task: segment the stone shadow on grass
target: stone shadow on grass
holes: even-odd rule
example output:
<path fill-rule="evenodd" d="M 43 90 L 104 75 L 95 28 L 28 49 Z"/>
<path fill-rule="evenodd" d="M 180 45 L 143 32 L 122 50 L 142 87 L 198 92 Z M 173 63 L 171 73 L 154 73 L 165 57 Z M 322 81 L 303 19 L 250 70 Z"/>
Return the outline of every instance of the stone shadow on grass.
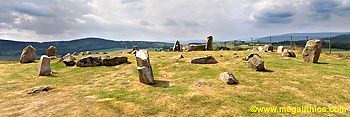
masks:
<path fill-rule="evenodd" d="M 328 64 L 330 63 L 320 62 L 318 62 L 316 63 L 314 64 Z"/>
<path fill-rule="evenodd" d="M 257 72 L 275 72 L 273 70 L 265 69 L 266 70 L 261 70 Z"/>
<path fill-rule="evenodd" d="M 155 80 L 155 84 L 151 85 L 154 87 L 168 88 L 169 86 L 170 81 L 169 83 L 169 81 L 157 80 Z"/>

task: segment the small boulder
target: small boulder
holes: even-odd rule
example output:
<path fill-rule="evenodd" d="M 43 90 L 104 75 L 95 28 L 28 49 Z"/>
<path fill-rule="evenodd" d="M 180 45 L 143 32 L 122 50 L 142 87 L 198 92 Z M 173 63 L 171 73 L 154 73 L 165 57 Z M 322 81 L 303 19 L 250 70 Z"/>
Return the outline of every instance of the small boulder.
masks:
<path fill-rule="evenodd" d="M 112 58 L 108 58 L 102 59 L 102 65 L 105 66 L 114 66 L 126 63 L 130 63 L 129 62 L 127 57 L 116 57 Z"/>
<path fill-rule="evenodd" d="M 283 46 L 278 46 L 277 51 L 277 53 L 283 53 L 283 51 L 287 48 Z"/>
<path fill-rule="evenodd" d="M 48 86 L 37 86 L 39 87 L 35 87 L 27 94 L 32 94 L 44 92 L 49 92 L 47 91 L 54 89 L 52 87 Z"/>
<path fill-rule="evenodd" d="M 180 56 L 177 56 L 174 58 L 179 59 L 183 59 L 185 57 L 182 55 L 178 55 Z"/>
<path fill-rule="evenodd" d="M 42 56 L 41 57 L 39 65 L 39 76 L 47 76 L 51 75 L 51 72 L 50 59 L 48 56 L 44 55 Z"/>
<path fill-rule="evenodd" d="M 265 45 L 263 48 L 264 51 L 267 52 L 273 52 L 273 46 L 271 45 Z"/>
<path fill-rule="evenodd" d="M 282 54 L 282 56 L 287 57 L 294 57 L 295 59 L 296 55 L 293 51 L 286 49 L 285 48 Z"/>
<path fill-rule="evenodd" d="M 224 72 L 220 74 L 220 80 L 227 84 L 231 85 L 234 84 L 239 84 L 239 82 L 232 73 Z"/>
<path fill-rule="evenodd" d="M 76 65 L 79 67 L 89 67 L 100 66 L 102 65 L 102 61 L 101 57 L 94 57 L 90 56 L 90 57 L 83 58 L 78 61 Z"/>
<path fill-rule="evenodd" d="M 66 66 L 75 66 L 76 62 L 75 61 L 75 57 L 69 53 L 67 54 L 61 58 L 63 62 Z"/>
<path fill-rule="evenodd" d="M 36 50 L 33 46 L 29 45 L 23 49 L 21 55 L 20 59 L 20 63 L 31 63 L 35 62 L 36 54 Z"/>
<path fill-rule="evenodd" d="M 213 56 L 209 55 L 209 56 L 202 57 L 198 57 L 191 60 L 191 63 L 196 64 L 214 64 L 219 63 L 217 61 Z"/>
<path fill-rule="evenodd" d="M 263 50 L 264 52 L 264 47 L 260 46 L 258 47 L 258 51 L 262 52 Z"/>
<path fill-rule="evenodd" d="M 46 55 L 49 57 L 57 56 L 56 55 L 57 51 L 56 47 L 52 46 L 50 46 L 47 51 Z"/>
<path fill-rule="evenodd" d="M 247 61 L 255 55 L 259 57 L 260 58 L 262 57 L 258 54 L 256 53 L 252 53 L 247 56 L 242 58 L 242 60 Z"/>
<path fill-rule="evenodd" d="M 253 70 L 260 71 L 264 71 L 265 69 L 264 64 L 264 60 L 263 60 L 257 55 L 253 55 L 250 59 L 249 57 L 248 63 L 247 63 L 249 68 L 251 68 Z"/>

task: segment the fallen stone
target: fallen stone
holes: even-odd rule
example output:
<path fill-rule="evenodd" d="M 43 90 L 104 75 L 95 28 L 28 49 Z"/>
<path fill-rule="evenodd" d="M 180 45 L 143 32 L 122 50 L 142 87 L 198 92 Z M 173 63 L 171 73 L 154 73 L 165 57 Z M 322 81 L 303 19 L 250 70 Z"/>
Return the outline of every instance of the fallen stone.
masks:
<path fill-rule="evenodd" d="M 78 61 L 76 65 L 79 67 L 90 67 L 101 66 L 102 64 L 102 59 L 99 57 L 94 57 L 90 56 L 90 57 L 83 58 Z"/>
<path fill-rule="evenodd" d="M 196 64 L 214 64 L 219 63 L 217 61 L 213 56 L 209 55 L 209 56 L 202 57 L 198 57 L 191 60 L 191 63 Z"/>
<path fill-rule="evenodd" d="M 102 59 L 102 65 L 105 66 L 114 66 L 126 63 L 130 63 L 129 62 L 127 57 L 116 57 L 112 58 L 108 58 Z"/>
<path fill-rule="evenodd" d="M 206 49 L 206 45 L 194 45 L 192 44 L 188 46 L 188 50 L 186 51 L 205 51 Z"/>
<path fill-rule="evenodd" d="M 54 88 L 52 88 L 49 86 L 37 86 L 39 87 L 35 87 L 27 94 L 32 94 L 44 92 L 47 92 L 53 89 Z"/>

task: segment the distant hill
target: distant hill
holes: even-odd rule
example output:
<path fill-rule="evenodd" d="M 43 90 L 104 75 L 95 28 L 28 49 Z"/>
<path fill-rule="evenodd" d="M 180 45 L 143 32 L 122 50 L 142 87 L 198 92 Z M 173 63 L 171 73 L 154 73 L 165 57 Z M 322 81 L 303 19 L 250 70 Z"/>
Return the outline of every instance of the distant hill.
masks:
<path fill-rule="evenodd" d="M 322 33 L 293 33 L 278 35 L 271 36 L 271 41 L 274 42 L 290 41 L 291 40 L 291 36 L 293 36 L 293 41 L 306 40 L 307 38 L 310 39 L 319 39 L 324 38 L 333 37 L 341 35 L 350 34 L 350 32 L 326 32 Z M 264 42 L 269 42 L 270 40 L 270 36 L 266 37 L 264 37 L 256 39 L 255 41 Z"/>
<path fill-rule="evenodd" d="M 20 56 L 22 49 L 28 45 L 32 45 L 37 51 L 37 55 L 42 55 L 46 53 L 48 47 L 51 46 L 55 46 L 58 50 L 58 55 L 62 55 L 68 53 L 87 51 L 101 50 L 105 50 L 115 48 L 121 48 L 123 49 L 128 48 L 132 48 L 133 46 L 137 46 L 140 48 L 164 48 L 169 49 L 172 45 L 171 43 L 157 42 L 135 41 L 117 41 L 109 40 L 98 38 L 82 38 L 84 39 L 80 39 L 69 41 L 61 41 L 45 42 L 41 43 L 37 42 L 24 42 L 5 40 L 1 40 L 0 38 L 0 59 L 6 59 L 17 58 Z"/>
<path fill-rule="evenodd" d="M 350 34 L 344 34 L 346 35 L 342 35 L 336 36 L 331 38 L 331 46 L 333 49 L 337 49 L 350 50 Z M 306 43 L 306 40 L 299 40 L 301 41 L 297 41 L 293 42 L 294 44 L 295 45 L 299 47 L 304 47 Z M 329 46 L 329 38 L 327 37 L 325 38 L 321 38 L 322 41 L 323 39 L 323 47 L 326 48 Z M 290 41 L 285 41 L 281 42 L 276 42 L 272 44 L 274 45 L 284 45 L 288 46 L 290 45 Z"/>

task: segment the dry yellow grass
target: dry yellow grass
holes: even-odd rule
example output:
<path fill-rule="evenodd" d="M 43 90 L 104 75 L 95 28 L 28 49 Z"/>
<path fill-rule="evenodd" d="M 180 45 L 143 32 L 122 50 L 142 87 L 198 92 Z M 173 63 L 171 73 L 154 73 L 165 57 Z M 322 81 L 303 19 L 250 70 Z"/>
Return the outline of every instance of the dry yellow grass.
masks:
<path fill-rule="evenodd" d="M 304 63 L 298 52 L 297 58 L 285 58 L 276 53 L 259 53 L 265 61 L 265 67 L 272 72 L 258 72 L 248 69 L 246 63 L 240 59 L 251 52 L 244 51 L 214 51 L 210 52 L 150 52 L 151 61 L 157 85 L 153 86 L 141 84 L 138 79 L 135 60 L 133 55 L 112 52 L 112 56 L 127 56 L 132 63 L 111 67 L 94 67 L 88 68 L 66 67 L 56 60 L 52 61 L 52 69 L 56 73 L 48 77 L 39 77 L 37 73 L 38 63 L 28 64 L 20 64 L 16 62 L 1 62 L 0 67 L 0 109 L 0 116 L 289 116 L 291 113 L 253 113 L 248 110 L 252 106 L 302 106 L 306 105 L 325 106 L 344 106 L 350 110 L 350 64 L 350 59 L 340 59 L 322 54 L 320 62 L 328 64 L 314 64 Z M 191 58 L 212 55 L 220 62 L 213 65 L 195 65 L 190 63 Z M 232 72 L 240 81 L 239 85 L 227 85 L 218 80 L 219 73 L 226 72 Z M 32 87 L 47 85 L 55 88 L 47 93 L 33 94 L 26 94 Z M 299 113 L 298 116 L 318 116 L 322 115 L 349 116 L 349 113 Z M 174 58 L 180 54 L 184 55 L 184 59 L 178 60 Z M 207 83 L 205 85 L 198 87 L 198 81 Z M 234 58 L 236 52 L 240 57 Z"/>

